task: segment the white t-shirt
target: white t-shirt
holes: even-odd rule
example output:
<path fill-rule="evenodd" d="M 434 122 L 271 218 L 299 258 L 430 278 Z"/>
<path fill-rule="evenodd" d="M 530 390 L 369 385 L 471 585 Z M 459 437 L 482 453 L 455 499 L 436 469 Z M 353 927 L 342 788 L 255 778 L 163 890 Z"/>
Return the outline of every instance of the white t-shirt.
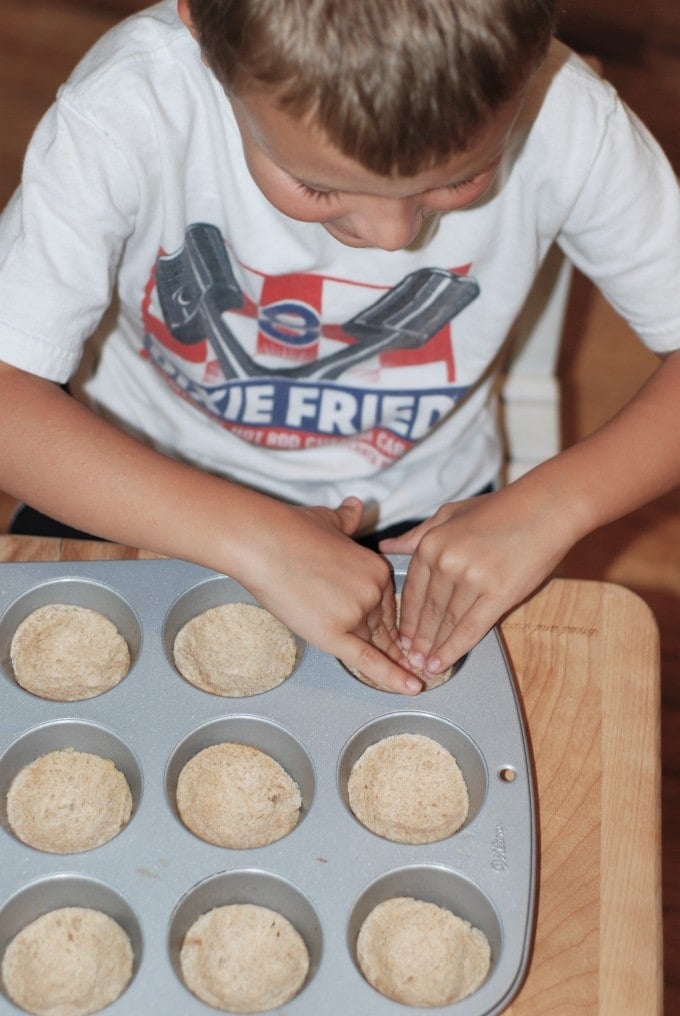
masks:
<path fill-rule="evenodd" d="M 501 459 L 492 389 L 493 363 L 553 240 L 593 280 L 649 346 L 662 353 L 680 346 L 680 204 L 676 179 L 653 139 L 603 82 L 558 42 L 534 81 L 494 188 L 477 206 L 428 220 L 420 239 L 406 251 L 390 252 L 344 247 L 319 224 L 291 221 L 269 205 L 250 177 L 229 100 L 200 57 L 197 44 L 177 17 L 175 0 L 167 0 L 114 28 L 82 61 L 39 126 L 27 154 L 23 183 L 0 220 L 0 359 L 60 383 L 76 371 L 86 342 L 114 297 L 119 309 L 87 391 L 94 402 L 125 427 L 166 452 L 293 502 L 334 505 L 351 493 L 379 505 L 379 525 L 428 515 L 442 502 L 472 494 L 497 476 Z"/>

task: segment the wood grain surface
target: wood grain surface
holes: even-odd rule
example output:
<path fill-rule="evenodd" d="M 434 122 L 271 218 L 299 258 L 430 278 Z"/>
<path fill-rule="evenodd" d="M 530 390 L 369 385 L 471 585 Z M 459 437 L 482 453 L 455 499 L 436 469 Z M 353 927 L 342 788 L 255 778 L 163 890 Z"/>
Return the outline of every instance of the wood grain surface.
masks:
<path fill-rule="evenodd" d="M 527 980 L 507 1012 L 515 1016 L 557 1016 L 597 1014 L 604 1016 L 657 1016 L 663 1010 L 660 848 L 659 642 L 656 624 L 649 608 L 633 593 L 615 584 L 556 578 L 503 621 L 502 632 L 517 679 L 528 726 L 536 776 L 539 819 L 539 882 L 537 931 Z M 158 556 L 130 548 L 96 542 L 0 536 L 0 561 L 134 559 Z"/>
<path fill-rule="evenodd" d="M 660 901 L 660 785 L 658 635 L 650 609 L 634 594 L 615 584 L 556 579 L 506 619 L 502 628 L 521 691 L 535 762 L 540 819 L 540 887 L 536 945 L 529 977 L 511 1014 L 649 1014 L 662 1012 L 662 931 Z"/>

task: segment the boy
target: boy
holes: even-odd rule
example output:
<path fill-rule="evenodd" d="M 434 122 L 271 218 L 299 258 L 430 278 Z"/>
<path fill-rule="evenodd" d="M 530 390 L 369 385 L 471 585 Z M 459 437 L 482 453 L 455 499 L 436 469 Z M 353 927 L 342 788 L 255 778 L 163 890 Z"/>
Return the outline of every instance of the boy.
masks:
<path fill-rule="evenodd" d="M 111 32 L 82 62 L 39 127 L 27 157 L 23 183 L 0 226 L 0 371 L 2 486 L 38 508 L 90 532 L 204 564 L 231 574 L 295 631 L 389 690 L 415 694 L 421 686 L 408 667 L 440 671 L 469 650 L 503 613 L 535 588 L 581 536 L 676 485 L 680 476 L 680 429 L 674 426 L 680 386 L 680 205 L 676 180 L 654 142 L 605 85 L 552 38 L 554 0 L 166 0 Z M 660 368 L 630 404 L 599 432 L 505 488 L 474 498 L 497 479 L 501 461 L 492 396 L 494 362 L 547 249 L 555 238 L 662 358 Z M 112 296 L 115 280 L 119 310 L 87 392 L 99 415 L 61 391 Z M 411 553 L 398 633 L 389 570 L 383 559 L 354 540 L 367 506 L 373 508 L 375 529 L 406 525 L 406 532 L 380 543 L 383 552 Z"/>

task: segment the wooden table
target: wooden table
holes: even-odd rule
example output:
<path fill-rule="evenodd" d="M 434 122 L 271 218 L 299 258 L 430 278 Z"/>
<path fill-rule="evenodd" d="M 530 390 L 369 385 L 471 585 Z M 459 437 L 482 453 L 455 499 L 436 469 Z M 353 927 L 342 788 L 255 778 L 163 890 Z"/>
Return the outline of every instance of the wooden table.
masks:
<path fill-rule="evenodd" d="M 660 885 L 660 753 L 658 632 L 649 608 L 630 591 L 612 584 L 556 579 L 509 615 L 501 627 L 517 678 L 528 722 L 537 780 L 540 827 L 540 869 L 537 932 L 529 973 L 522 990 L 507 1012 L 515 1016 L 582 1016 L 599 1013 L 605 1016 L 645 1016 L 662 1012 L 662 931 Z M 125 547 L 95 542 L 0 536 L 0 561 L 125 559 L 157 556 Z"/>

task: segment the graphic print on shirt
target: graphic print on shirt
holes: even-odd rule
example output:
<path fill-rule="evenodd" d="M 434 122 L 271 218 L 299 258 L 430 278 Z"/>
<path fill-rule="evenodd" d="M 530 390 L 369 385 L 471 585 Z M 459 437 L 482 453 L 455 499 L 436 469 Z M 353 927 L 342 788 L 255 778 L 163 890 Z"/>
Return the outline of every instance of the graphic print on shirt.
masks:
<path fill-rule="evenodd" d="M 241 270 L 253 276 L 260 294 L 257 302 L 246 295 L 235 277 L 229 253 L 217 227 L 198 222 L 187 229 L 183 246 L 175 254 L 159 254 L 144 299 L 145 354 L 174 391 L 244 440 L 270 448 L 296 450 L 339 440 L 348 441 L 378 466 L 386 466 L 424 436 L 452 408 L 465 389 L 455 384 L 451 320 L 479 295 L 479 285 L 462 271 L 434 268 L 417 269 L 391 289 L 313 274 L 268 277 L 240 265 Z M 340 317 L 350 295 L 355 306 L 360 293 L 362 310 L 345 320 Z"/>

